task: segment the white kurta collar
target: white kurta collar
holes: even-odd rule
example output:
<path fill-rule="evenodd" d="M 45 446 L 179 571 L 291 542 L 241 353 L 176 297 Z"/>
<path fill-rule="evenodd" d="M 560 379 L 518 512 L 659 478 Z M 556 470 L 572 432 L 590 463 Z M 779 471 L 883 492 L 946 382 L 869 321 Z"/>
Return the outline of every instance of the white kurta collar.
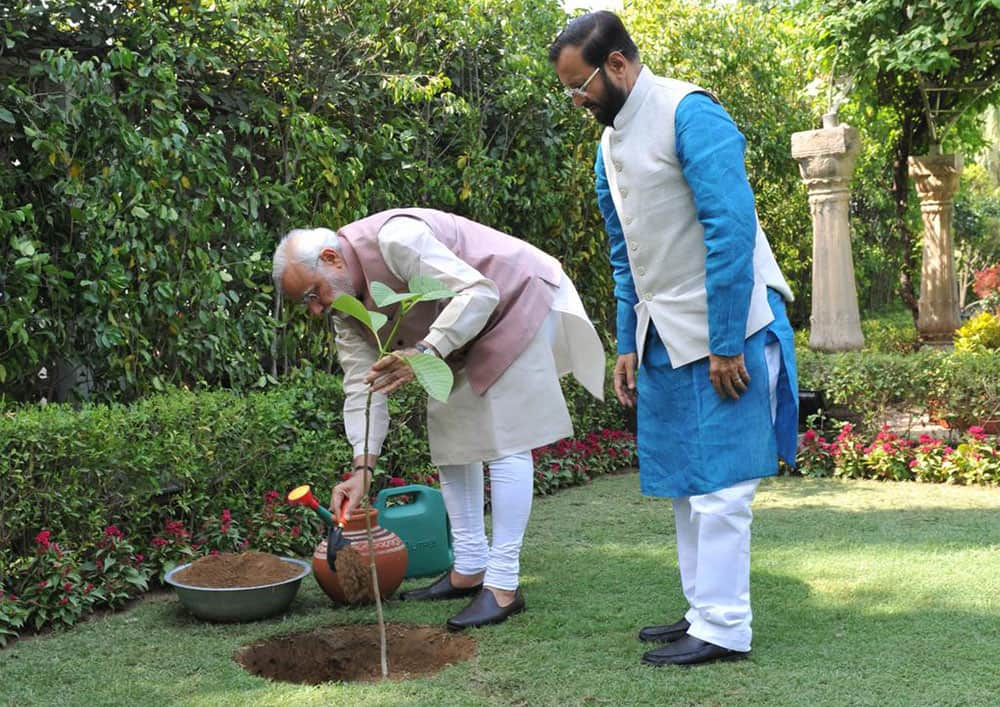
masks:
<path fill-rule="evenodd" d="M 647 67 L 642 66 L 639 74 L 625 102 L 613 122 L 613 129 L 618 130 L 623 128 L 639 110 L 654 83 L 654 75 Z"/>

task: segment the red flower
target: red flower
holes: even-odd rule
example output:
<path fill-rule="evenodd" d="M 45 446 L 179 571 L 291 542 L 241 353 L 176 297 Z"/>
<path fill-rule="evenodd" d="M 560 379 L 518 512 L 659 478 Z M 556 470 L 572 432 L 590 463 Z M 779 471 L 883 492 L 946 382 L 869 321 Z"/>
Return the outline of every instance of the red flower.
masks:
<path fill-rule="evenodd" d="M 84 594 L 89 594 L 94 588 L 94 587 L 93 583 L 88 582 L 84 590 Z"/>
<path fill-rule="evenodd" d="M 213 556 L 217 556 L 221 554 L 219 550 L 216 550 L 214 549 L 210 551 L 210 555 Z"/>
<path fill-rule="evenodd" d="M 291 530 L 291 534 L 293 537 L 297 537 L 301 534 L 301 530 L 300 526 L 296 525 L 294 526 L 293 526 Z"/>
<path fill-rule="evenodd" d="M 155 537 L 151 540 L 151 544 L 157 547 L 162 547 L 168 544 L 168 542 L 166 539 L 159 537 Z"/>
<path fill-rule="evenodd" d="M 70 582 L 64 582 L 63 587 L 64 591 L 68 592 L 72 590 L 73 586 Z"/>
<path fill-rule="evenodd" d="M 68 596 L 64 596 L 60 601 L 60 606 L 64 606 L 69 602 L 69 598 Z"/>
<path fill-rule="evenodd" d="M 978 440 L 984 440 L 986 437 L 983 427 L 979 426 L 970 426 L 967 431 L 974 438 Z"/>
<path fill-rule="evenodd" d="M 116 525 L 108 525 L 104 530 L 104 535 L 108 537 L 121 539 L 125 536 Z"/>
<path fill-rule="evenodd" d="M 42 549 L 46 550 L 50 548 L 51 544 L 50 539 L 51 531 L 47 530 L 43 530 L 37 534 L 35 538 L 35 543 Z"/>
<path fill-rule="evenodd" d="M 406 483 L 404 479 L 398 476 L 394 476 L 389 479 L 389 485 L 393 487 L 400 487 L 406 485 Z"/>
<path fill-rule="evenodd" d="M 38 587 L 43 589 L 48 587 L 48 580 L 43 580 L 38 583 Z"/>
<path fill-rule="evenodd" d="M 141 553 L 137 553 L 134 557 L 136 563 L 140 564 L 145 560 L 145 556 Z"/>
<path fill-rule="evenodd" d="M 222 522 L 227 524 L 231 522 L 232 516 L 231 518 L 231 513 L 229 509 L 223 509 L 221 516 Z"/>
<path fill-rule="evenodd" d="M 266 492 L 264 496 L 264 501 L 266 505 L 272 505 L 277 502 L 281 499 L 281 494 L 275 490 L 271 490 Z"/>

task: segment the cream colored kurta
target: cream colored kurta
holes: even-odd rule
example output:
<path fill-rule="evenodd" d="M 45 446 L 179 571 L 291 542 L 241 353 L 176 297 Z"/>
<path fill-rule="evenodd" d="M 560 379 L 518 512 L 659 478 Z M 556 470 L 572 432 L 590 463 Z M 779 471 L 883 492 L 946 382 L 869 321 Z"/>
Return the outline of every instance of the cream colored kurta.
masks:
<path fill-rule="evenodd" d="M 552 306 L 552 312 L 530 344 L 482 397 L 473 391 L 463 370 L 456 373 L 454 388 L 446 404 L 428 399 L 428 430 L 432 461 L 437 465 L 473 463 L 535 448 L 573 434 L 558 378 L 571 371 L 587 390 L 602 400 L 605 368 L 603 347 L 571 281 L 564 275 Z M 399 216 L 388 221 L 378 233 L 379 248 L 389 270 L 404 283 L 416 275 L 430 275 L 458 293 L 434 322 L 425 340 L 445 356 L 472 340 L 485 326 L 499 299 L 495 284 L 452 253 L 435 238 L 424 221 Z M 377 357 L 376 347 L 355 328 L 335 315 L 336 341 L 344 378 L 345 401 L 344 408 L 345 431 L 356 456 L 364 451 L 364 410 L 368 387 L 362 381 Z M 388 429 L 388 413 L 385 395 L 373 395 L 369 453 L 379 454 Z"/>

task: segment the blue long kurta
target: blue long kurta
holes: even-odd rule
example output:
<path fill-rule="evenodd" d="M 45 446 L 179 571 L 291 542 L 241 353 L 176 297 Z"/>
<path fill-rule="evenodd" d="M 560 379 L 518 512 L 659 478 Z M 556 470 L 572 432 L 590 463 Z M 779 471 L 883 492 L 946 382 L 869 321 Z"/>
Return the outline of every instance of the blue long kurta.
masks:
<path fill-rule="evenodd" d="M 674 497 L 704 494 L 747 480 L 776 474 L 778 456 L 794 465 L 797 442 L 797 382 L 792 331 L 780 293 L 768 289 L 768 300 L 775 318 L 771 324 L 748 338 L 744 338 L 753 282 L 753 251 L 757 229 L 753 195 L 743 167 L 744 138 L 726 111 L 705 94 L 692 92 L 681 101 L 675 113 L 676 150 L 685 179 L 691 188 L 706 244 L 706 281 L 710 349 L 715 355 L 732 356 L 743 352 L 751 383 L 739 400 L 721 399 L 708 380 L 708 357 L 674 369 L 658 331 L 651 322 L 637 380 L 638 446 L 641 490 L 645 495 Z M 617 304 L 618 354 L 636 353 L 636 293 L 621 225 L 616 214 L 599 145 L 595 168 L 598 204 L 608 233 Z M 778 383 L 777 415 L 772 422 L 764 345 L 775 342 L 780 345 L 782 365 Z"/>

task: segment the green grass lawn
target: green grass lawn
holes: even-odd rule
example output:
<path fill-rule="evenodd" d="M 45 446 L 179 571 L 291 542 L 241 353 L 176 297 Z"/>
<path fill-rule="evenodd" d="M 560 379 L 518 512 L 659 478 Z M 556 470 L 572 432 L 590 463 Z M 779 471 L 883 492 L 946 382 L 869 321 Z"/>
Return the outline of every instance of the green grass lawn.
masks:
<path fill-rule="evenodd" d="M 1000 489 L 780 478 L 763 482 L 755 506 L 752 583 L 755 639 L 750 661 L 689 668 L 647 668 L 638 663 L 644 647 L 633 637 L 641 624 L 676 621 L 685 609 L 679 586 L 669 500 L 640 498 L 636 475 L 605 478 L 536 502 L 523 557 L 523 586 L 529 610 L 502 626 L 473 631 L 480 646 L 476 658 L 426 679 L 370 684 L 328 684 L 317 687 L 271 683 L 243 672 L 230 658 L 244 643 L 328 624 L 374 621 L 373 609 L 335 609 L 309 578 L 287 618 L 240 625 L 210 625 L 189 618 L 171 596 L 141 602 L 131 610 L 89 621 L 73 630 L 27 639 L 0 653 L 0 704 L 35 705 L 448 705 L 997 705 L 1000 695 Z M 385 609 L 391 622 L 440 624 L 463 603 L 425 604 L 388 602 Z"/>

